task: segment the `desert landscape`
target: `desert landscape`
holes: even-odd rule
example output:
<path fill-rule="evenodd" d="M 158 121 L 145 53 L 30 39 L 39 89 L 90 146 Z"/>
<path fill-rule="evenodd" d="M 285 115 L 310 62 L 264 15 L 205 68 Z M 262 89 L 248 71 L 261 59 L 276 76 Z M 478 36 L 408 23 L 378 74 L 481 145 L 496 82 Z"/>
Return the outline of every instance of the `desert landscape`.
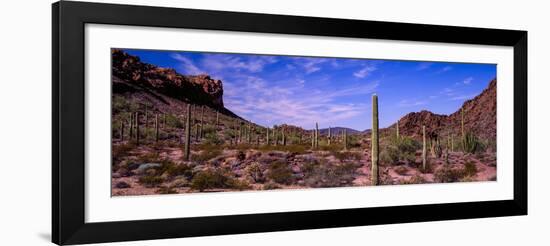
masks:
<path fill-rule="evenodd" d="M 240 93 L 224 91 L 224 82 L 216 77 L 198 72 L 192 75 L 180 73 L 174 68 L 146 62 L 122 49 L 112 49 L 112 177 L 112 195 L 117 196 L 285 189 L 307 189 L 311 188 L 491 181 L 496 181 L 496 77 L 485 81 L 483 90 L 457 103 L 458 107 L 448 114 L 433 114 L 428 107 L 396 117 L 393 123 L 384 123 L 391 110 L 383 110 L 389 94 L 379 92 L 362 95 L 366 104 L 361 106 L 369 117 L 357 123 L 361 128 L 342 125 L 329 125 L 314 121 L 302 123 L 292 118 L 269 125 L 250 118 L 269 118 L 259 114 L 249 118 L 243 109 L 226 105 L 226 94 L 231 92 L 231 104 Z M 427 104 L 416 103 L 419 108 Z M 176 57 L 183 61 L 184 57 Z"/>

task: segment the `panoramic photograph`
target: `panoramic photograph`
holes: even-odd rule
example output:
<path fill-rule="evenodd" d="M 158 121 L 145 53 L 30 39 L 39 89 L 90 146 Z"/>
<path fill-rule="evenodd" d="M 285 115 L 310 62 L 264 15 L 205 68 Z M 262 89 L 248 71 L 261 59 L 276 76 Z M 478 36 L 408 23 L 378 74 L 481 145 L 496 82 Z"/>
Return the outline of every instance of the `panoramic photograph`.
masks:
<path fill-rule="evenodd" d="M 111 196 L 278 190 L 425 184 L 496 181 L 496 156 L 497 92 L 496 64 L 489 64 L 298 56 L 113 48 L 111 52 Z"/>

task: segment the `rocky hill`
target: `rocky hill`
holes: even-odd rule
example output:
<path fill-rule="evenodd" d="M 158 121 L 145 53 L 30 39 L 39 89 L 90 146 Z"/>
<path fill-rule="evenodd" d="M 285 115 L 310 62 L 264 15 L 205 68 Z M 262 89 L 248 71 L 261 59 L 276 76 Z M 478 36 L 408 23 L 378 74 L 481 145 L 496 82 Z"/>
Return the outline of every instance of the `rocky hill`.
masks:
<path fill-rule="evenodd" d="M 435 114 L 429 111 L 413 112 L 406 115 L 399 120 L 400 133 L 409 136 L 421 136 L 422 132 L 422 125 L 426 125 L 426 128 L 429 134 L 447 134 L 451 132 L 455 135 L 459 135 L 461 130 L 461 111 L 464 110 L 464 122 L 466 131 L 472 132 L 477 136 L 486 139 L 496 139 L 496 79 L 493 79 L 485 90 L 480 94 L 474 98 L 465 102 L 457 111 L 449 115 L 443 115 Z M 394 124 L 388 128 L 396 128 Z"/>
<path fill-rule="evenodd" d="M 221 80 L 216 80 L 207 75 L 188 76 L 179 74 L 173 68 L 164 68 L 142 62 L 139 57 L 130 55 L 123 51 L 118 49 L 112 49 L 112 89 L 113 95 L 124 95 L 130 97 L 138 97 L 141 101 L 145 100 L 153 104 L 155 108 L 159 108 L 163 111 L 173 111 L 174 108 L 181 109 L 183 104 L 190 103 L 207 106 L 222 113 L 230 116 L 239 117 L 224 107 L 223 98 L 223 84 Z"/>

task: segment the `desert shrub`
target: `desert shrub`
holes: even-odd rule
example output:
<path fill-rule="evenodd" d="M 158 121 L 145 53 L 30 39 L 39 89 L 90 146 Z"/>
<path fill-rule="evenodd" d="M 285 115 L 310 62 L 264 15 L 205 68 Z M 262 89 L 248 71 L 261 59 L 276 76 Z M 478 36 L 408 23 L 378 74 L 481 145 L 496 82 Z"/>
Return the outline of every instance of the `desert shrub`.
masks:
<path fill-rule="evenodd" d="M 350 184 L 353 180 L 355 171 L 357 167 L 354 163 L 347 163 L 339 165 L 332 165 L 328 163 L 318 163 L 320 164 L 311 163 L 309 167 L 304 168 L 304 178 L 305 184 L 311 187 L 337 187 Z"/>
<path fill-rule="evenodd" d="M 213 134 L 217 134 L 216 133 L 217 130 L 215 126 L 211 125 L 203 125 L 202 129 L 203 135 Z"/>
<path fill-rule="evenodd" d="M 331 145 L 321 145 L 320 144 L 319 149 L 324 151 L 328 151 L 332 153 L 337 152 L 343 150 L 343 144 L 337 143 L 331 143 Z"/>
<path fill-rule="evenodd" d="M 117 183 L 116 183 L 115 187 L 121 189 L 131 188 L 130 184 L 126 183 L 128 182 L 121 181 Z"/>
<path fill-rule="evenodd" d="M 176 164 L 170 161 L 163 161 L 162 165 L 159 169 L 159 173 L 164 173 L 168 175 L 169 177 L 184 176 L 189 178 L 192 177 L 193 173 L 192 171 L 192 167 L 186 164 Z"/>
<path fill-rule="evenodd" d="M 486 147 L 483 143 L 478 137 L 471 133 L 467 133 L 464 138 L 463 141 L 463 148 L 464 152 L 471 153 L 473 154 L 476 153 L 485 151 Z"/>
<path fill-rule="evenodd" d="M 275 151 L 281 151 L 288 152 L 296 154 L 302 154 L 306 153 L 307 148 L 303 145 L 295 144 L 291 144 L 283 145 L 285 146 L 278 144 L 280 145 L 263 145 L 258 148 L 259 150 L 264 152 Z"/>
<path fill-rule="evenodd" d="M 257 183 L 261 183 L 265 182 L 265 178 L 263 174 L 263 172 L 259 164 L 255 162 L 246 167 L 246 173 L 251 177 L 253 181 Z"/>
<path fill-rule="evenodd" d="M 162 186 L 160 187 L 158 188 L 160 189 L 157 189 L 156 193 L 161 194 L 177 194 L 178 192 L 174 189 L 172 187 Z"/>
<path fill-rule="evenodd" d="M 198 172 L 192 179 L 190 187 L 196 190 L 203 191 L 207 189 L 213 189 L 217 188 L 224 189 L 235 189 L 242 190 L 247 189 L 250 187 L 248 183 L 233 178 L 226 173 L 221 170 L 213 170 L 209 169 L 202 171 Z"/>
<path fill-rule="evenodd" d="M 351 148 L 356 148 L 361 147 L 361 143 L 360 141 L 361 137 L 357 135 L 348 135 L 348 147 Z"/>
<path fill-rule="evenodd" d="M 401 184 L 417 184 L 426 183 L 426 181 L 423 177 L 423 176 L 417 174 L 413 176 L 410 179 L 406 180 L 405 179 L 401 180 L 400 181 Z"/>
<path fill-rule="evenodd" d="M 382 163 L 387 164 L 395 164 L 401 161 L 408 163 L 411 163 L 415 161 L 415 154 L 417 150 L 421 147 L 419 143 L 415 140 L 411 138 L 407 137 L 391 137 L 389 143 L 385 146 L 383 148 L 380 154 L 380 159 Z"/>
<path fill-rule="evenodd" d="M 472 177 L 476 175 L 478 171 L 476 166 L 475 163 L 471 162 L 472 161 L 467 161 L 464 166 L 464 170 L 463 171 L 465 176 L 472 176 Z"/>
<path fill-rule="evenodd" d="M 150 188 L 155 187 L 161 184 L 164 180 L 162 177 L 154 175 L 146 175 L 139 178 L 138 182 L 146 187 Z"/>
<path fill-rule="evenodd" d="M 443 183 L 455 182 L 459 181 L 465 176 L 464 174 L 464 170 L 462 169 L 454 169 L 449 165 L 443 165 L 443 166 L 435 171 L 434 175 L 434 179 L 436 182 Z"/>
<path fill-rule="evenodd" d="M 214 145 L 222 145 L 224 142 L 224 140 L 219 138 L 217 134 L 215 132 L 211 132 L 209 133 L 205 133 L 205 138 L 204 142 L 205 144 Z"/>
<path fill-rule="evenodd" d="M 268 178 L 277 183 L 289 185 L 293 183 L 293 179 L 292 172 L 288 165 L 285 161 L 275 161 L 270 164 L 268 174 L 267 173 Z"/>
<path fill-rule="evenodd" d="M 158 152 L 151 152 L 149 153 L 145 153 L 139 156 L 138 155 L 137 162 L 140 163 L 152 163 L 156 162 L 157 163 L 162 161 L 162 159 L 160 157 Z"/>
<path fill-rule="evenodd" d="M 269 190 L 280 189 L 281 187 L 277 184 L 273 182 L 269 182 L 265 184 L 262 187 L 263 190 Z"/>
<path fill-rule="evenodd" d="M 246 157 L 246 154 L 242 151 L 237 151 L 236 154 L 235 158 L 239 161 L 244 161 Z"/>
<path fill-rule="evenodd" d="M 193 161 L 200 162 L 204 162 L 212 159 L 222 154 L 222 152 L 220 149 L 216 148 L 211 148 L 207 147 L 203 149 L 197 154 L 192 154 L 191 156 L 191 160 Z"/>
<path fill-rule="evenodd" d="M 360 161 L 363 156 L 360 152 L 342 151 L 334 151 L 336 152 L 331 152 L 331 154 L 341 161 L 349 160 L 353 160 Z"/>
<path fill-rule="evenodd" d="M 408 169 L 404 166 L 399 166 L 395 168 L 394 169 L 394 170 L 397 174 L 402 175 L 406 175 L 408 171 Z"/>
<path fill-rule="evenodd" d="M 112 145 L 112 165 L 116 165 L 121 159 L 127 156 L 128 156 L 129 152 L 133 150 L 135 147 L 135 145 L 131 143 L 128 143 L 124 144 Z"/>
<path fill-rule="evenodd" d="M 433 170 L 434 168 L 430 159 L 428 158 L 427 157 L 425 168 L 423 167 L 422 163 L 418 163 L 417 166 L 418 170 L 422 173 L 424 174 L 429 173 L 433 173 Z"/>
<path fill-rule="evenodd" d="M 183 119 L 180 119 L 178 116 L 171 114 L 166 114 L 166 124 L 168 127 L 175 128 L 184 128 Z M 161 115 L 159 115 L 159 121 L 162 120 L 160 119 Z M 154 114 L 152 117 L 153 117 L 154 120 Z"/>
<path fill-rule="evenodd" d="M 112 97 L 112 106 L 113 114 L 117 114 L 125 112 L 133 112 L 138 110 L 140 105 L 136 103 L 129 99 L 122 96 L 116 95 Z"/>

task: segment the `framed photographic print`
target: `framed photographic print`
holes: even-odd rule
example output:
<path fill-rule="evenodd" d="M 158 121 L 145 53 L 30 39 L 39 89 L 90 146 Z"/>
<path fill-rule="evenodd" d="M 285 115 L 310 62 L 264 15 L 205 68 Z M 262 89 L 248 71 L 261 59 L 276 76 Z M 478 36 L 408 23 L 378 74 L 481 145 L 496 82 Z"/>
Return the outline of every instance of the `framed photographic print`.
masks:
<path fill-rule="evenodd" d="M 62 1 L 53 5 L 53 197 L 52 236 L 56 244 L 74 244 L 382 224 L 521 215 L 527 215 L 527 31 L 520 31 L 230 12 Z"/>

